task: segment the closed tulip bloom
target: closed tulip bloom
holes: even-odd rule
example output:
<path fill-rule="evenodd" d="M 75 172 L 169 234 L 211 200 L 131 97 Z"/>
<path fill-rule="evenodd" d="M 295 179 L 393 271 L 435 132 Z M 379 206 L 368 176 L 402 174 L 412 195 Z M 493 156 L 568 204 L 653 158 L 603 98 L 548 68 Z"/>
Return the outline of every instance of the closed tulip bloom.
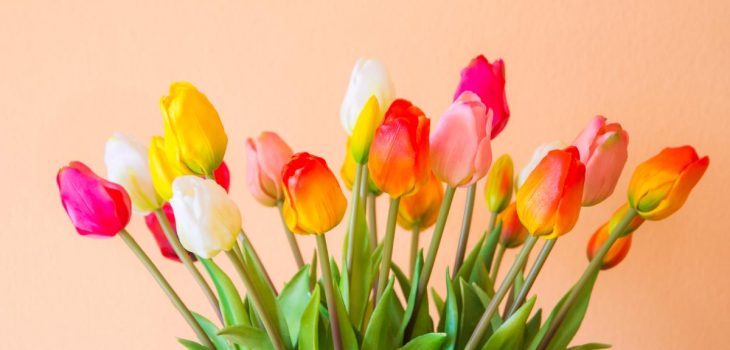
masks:
<path fill-rule="evenodd" d="M 630 207 L 628 204 L 624 204 L 616 210 L 613 214 L 611 218 L 608 222 L 608 226 L 609 232 L 613 230 L 622 220 L 627 214 Z M 638 227 L 642 225 L 645 220 L 641 216 L 637 215 L 629 222 L 629 224 L 621 234 L 621 236 L 625 236 L 630 234 L 634 232 Z"/>
<path fill-rule="evenodd" d="M 521 187 L 531 173 L 540 162 L 550 151 L 554 150 L 565 149 L 568 145 L 561 141 L 555 141 L 542 144 L 534 151 L 532 157 L 530 161 L 520 172 L 517 179 L 517 188 Z"/>
<path fill-rule="evenodd" d="M 181 262 L 181 261 L 171 244 L 167 238 L 165 233 L 154 212 L 145 216 L 145 221 L 146 225 L 152 234 L 159 248 L 162 255 L 167 258 L 174 261 Z M 163 212 L 174 231 L 176 226 L 175 217 L 172 208 L 169 203 L 165 203 L 162 208 Z M 189 252 L 191 259 L 195 260 L 195 256 Z"/>
<path fill-rule="evenodd" d="M 337 225 L 342 219 L 346 210 L 347 202 L 336 178 L 323 159 L 305 152 L 294 154 L 282 171 L 282 179 L 284 195 L 283 214 L 286 225 L 293 232 L 299 234 L 324 234 Z"/>
<path fill-rule="evenodd" d="M 263 132 L 256 138 L 250 138 L 246 140 L 247 163 L 247 184 L 250 192 L 261 204 L 272 207 L 277 205 L 277 202 L 283 199 L 283 194 L 281 182 L 281 175 L 283 167 L 289 160 L 293 153 L 291 149 L 280 136 L 273 132 Z"/>
<path fill-rule="evenodd" d="M 394 88 L 386 67 L 382 62 L 372 59 L 359 59 L 356 63 L 352 71 L 347 91 L 343 100 L 340 111 L 340 117 L 344 128 L 348 135 L 352 135 L 356 125 L 363 110 L 369 99 L 373 96 L 377 99 L 377 103 L 379 107 L 379 114 L 378 119 L 382 119 L 382 114 L 390 105 L 395 97 L 395 93 Z"/>
<path fill-rule="evenodd" d="M 96 238 L 105 238 L 112 237 L 125 228 L 131 217 L 131 202 L 129 196 L 122 186 L 104 179 L 97 175 L 85 165 L 79 162 L 72 162 L 67 166 L 61 168 L 57 175 L 57 182 L 63 206 L 76 230 L 79 234 Z"/>
<path fill-rule="evenodd" d="M 217 112 L 206 96 L 195 88 L 192 84 L 185 82 L 179 82 L 171 84 L 169 95 L 162 98 L 160 103 L 164 121 L 166 148 L 169 156 L 178 160 L 194 173 L 201 175 L 210 175 L 222 162 L 227 146 L 227 136 Z"/>
<path fill-rule="evenodd" d="M 633 235 L 629 233 L 628 235 L 618 238 L 610 248 L 604 257 L 602 262 L 601 269 L 604 270 L 609 269 L 619 264 L 627 255 L 630 249 Z M 609 224 L 607 223 L 599 228 L 591 237 L 588 243 L 586 252 L 589 261 L 591 261 L 596 253 L 605 242 L 610 234 Z"/>
<path fill-rule="evenodd" d="M 408 101 L 401 99 L 396 99 L 385 114 L 384 122 L 377 128 L 371 147 L 368 166 L 371 177 L 376 186 L 394 198 L 409 194 L 428 179 L 430 169 L 428 156 L 429 148 L 429 133 L 430 123 L 421 110 Z"/>
<path fill-rule="evenodd" d="M 161 197 L 163 201 L 169 201 L 172 196 L 172 184 L 175 179 L 180 176 L 193 174 L 190 170 L 174 158 L 168 156 L 165 150 L 165 142 L 163 138 L 155 135 L 151 140 L 149 151 L 149 164 L 153 185 L 157 194 Z"/>
<path fill-rule="evenodd" d="M 491 124 L 491 139 L 495 138 L 505 127 L 510 117 L 510 113 L 506 98 L 505 87 L 505 68 L 503 60 L 498 59 L 491 63 L 481 54 L 472 60 L 468 66 L 461 71 L 461 79 L 454 95 L 455 101 L 464 91 L 470 91 L 478 95 L 480 99 L 488 109 L 493 111 L 493 118 Z"/>
<path fill-rule="evenodd" d="M 350 152 L 353 158 L 357 163 L 362 164 L 366 163 L 368 159 L 370 149 L 376 128 L 379 126 L 383 119 L 375 96 L 371 96 L 365 104 L 355 125 L 352 135 L 349 139 L 350 145 Z"/>
<path fill-rule="evenodd" d="M 543 236 L 547 239 L 552 239 L 560 236 L 570 231 L 577 221 L 580 211 L 585 172 L 585 167 L 580 161 L 577 149 L 571 146 L 563 150 L 554 150 L 549 152 L 540 162 L 517 192 L 517 210 L 520 220 L 532 235 Z"/>
<path fill-rule="evenodd" d="M 586 166 L 585 183 L 582 202 L 584 206 L 591 206 L 599 203 L 612 194 L 628 157 L 628 133 L 617 123 L 606 124 L 606 117 L 597 115 L 572 143 L 579 149 L 581 162 Z"/>
<path fill-rule="evenodd" d="M 527 237 L 528 231 L 521 222 L 517 214 L 516 202 L 509 205 L 499 214 L 498 218 L 501 222 L 500 244 L 506 248 L 514 248 L 523 244 Z"/>
<path fill-rule="evenodd" d="M 399 204 L 397 221 L 399 225 L 405 229 L 410 230 L 417 225 L 421 231 L 433 225 L 436 221 L 444 194 L 443 186 L 439 180 L 431 173 L 427 182 L 412 194 L 402 197 Z"/>
<path fill-rule="evenodd" d="M 507 153 L 498 158 L 494 163 L 487 177 L 485 188 L 485 197 L 489 210 L 494 213 L 500 213 L 508 206 L 512 198 L 512 194 L 514 189 L 514 168 L 512 159 Z"/>
<path fill-rule="evenodd" d="M 354 181 L 356 171 L 357 163 L 351 154 L 350 149 L 351 142 L 349 138 L 347 144 L 347 151 L 340 171 L 340 175 L 347 189 L 351 191 Z M 368 177 L 368 186 L 369 192 L 376 195 L 380 195 L 382 193 L 377 187 L 372 180 L 372 178 Z"/>
<path fill-rule="evenodd" d="M 216 182 L 220 185 L 229 193 L 230 187 L 230 171 L 225 161 L 222 161 L 219 167 L 214 171 L 213 175 Z"/>
<path fill-rule="evenodd" d="M 202 258 L 212 258 L 221 251 L 227 251 L 233 248 L 242 226 L 241 214 L 238 207 L 221 186 L 211 179 L 206 179 L 195 176 L 186 175 L 175 179 L 172 187 L 173 195 L 170 200 L 170 204 L 175 214 L 176 223 L 175 227 L 181 243 L 185 249 Z"/>
<path fill-rule="evenodd" d="M 492 112 L 487 113 L 487 109 L 476 94 L 466 91 L 452 104 L 441 118 L 430 140 L 431 144 L 430 153 L 432 168 L 437 178 L 452 187 L 471 185 L 486 175 L 491 162 L 491 149 L 490 142 L 491 125 L 490 120 Z"/>
<path fill-rule="evenodd" d="M 133 210 L 139 213 L 147 213 L 160 208 L 163 202 L 156 192 L 154 188 L 149 166 L 148 151 L 146 147 L 135 140 L 120 133 L 116 133 L 106 141 L 104 158 L 107 170 L 107 176 L 109 180 L 120 185 L 125 188 L 131 199 Z"/>
<path fill-rule="evenodd" d="M 694 148 L 689 145 L 675 148 L 666 148 L 658 154 L 639 165 L 635 170 L 630 182 L 628 196 L 630 205 L 644 218 L 648 220 L 660 220 L 674 213 L 684 204 L 692 189 L 702 177 L 709 164 L 709 158 L 706 156 L 699 158 Z"/>

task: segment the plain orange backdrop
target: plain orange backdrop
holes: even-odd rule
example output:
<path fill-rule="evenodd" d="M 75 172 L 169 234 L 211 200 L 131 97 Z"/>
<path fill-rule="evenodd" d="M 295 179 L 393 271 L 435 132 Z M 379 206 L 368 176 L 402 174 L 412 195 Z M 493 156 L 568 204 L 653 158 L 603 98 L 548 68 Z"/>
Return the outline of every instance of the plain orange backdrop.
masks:
<path fill-rule="evenodd" d="M 520 169 L 538 144 L 558 139 L 570 142 L 593 115 L 602 114 L 621 123 L 630 132 L 630 159 L 614 196 L 600 206 L 584 209 L 578 226 L 558 243 L 536 286 L 541 306 L 551 307 L 587 264 L 584 251 L 589 235 L 624 199 L 630 169 L 665 146 L 690 144 L 711 157 L 710 168 L 682 210 L 664 221 L 647 223 L 636 233 L 631 253 L 620 266 L 601 275 L 585 322 L 575 342 L 600 341 L 614 344 L 617 349 L 726 349 L 730 307 L 728 238 L 730 69 L 730 1 L 489 1 L 337 2 L 273 1 L 269 2 L 183 1 L 3 1 L 0 5 L 0 162 L 2 169 L 0 212 L 0 340 L 6 349 L 178 349 L 175 336 L 193 336 L 147 273 L 119 239 L 93 240 L 76 235 L 60 204 L 54 179 L 57 169 L 71 160 L 83 160 L 102 173 L 104 139 L 117 130 L 144 140 L 163 131 L 158 103 L 171 81 L 190 80 L 206 93 L 220 112 L 230 138 L 227 160 L 233 173 L 232 196 L 241 206 L 245 227 L 279 284 L 295 271 L 275 210 L 259 206 L 245 189 L 245 139 L 264 130 L 277 130 L 294 148 L 323 155 L 336 170 L 343 160 L 345 137 L 337 115 L 352 66 L 358 57 L 377 57 L 388 65 L 399 96 L 413 100 L 436 122 L 449 103 L 461 69 L 477 53 L 506 61 L 508 101 L 513 115 L 506 129 L 493 144 L 495 157 L 509 151 Z M 162 258 L 138 216 L 129 227 L 192 308 L 210 315 L 208 306 L 182 266 Z M 441 287 L 445 265 L 452 263 L 465 193 L 459 191 L 435 270 L 433 281 Z M 486 205 L 479 196 L 473 228 L 478 233 L 487 223 Z M 407 232 L 398 231 L 395 261 L 406 263 Z M 327 236 L 333 251 L 339 256 L 343 224 Z M 307 258 L 312 255 L 313 238 L 300 237 Z M 380 223 L 384 223 L 386 200 L 380 199 Z"/>

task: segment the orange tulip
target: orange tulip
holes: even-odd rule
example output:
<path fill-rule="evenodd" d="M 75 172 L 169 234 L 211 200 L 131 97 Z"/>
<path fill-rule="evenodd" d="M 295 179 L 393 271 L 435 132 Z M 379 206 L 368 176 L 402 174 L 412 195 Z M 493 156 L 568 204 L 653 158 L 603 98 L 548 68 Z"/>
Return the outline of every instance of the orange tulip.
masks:
<path fill-rule="evenodd" d="M 443 186 L 433 174 L 431 174 L 426 184 L 422 186 L 414 193 L 401 198 L 399 206 L 397 223 L 405 229 L 410 230 L 417 224 L 421 231 L 435 224 L 444 194 Z"/>
<path fill-rule="evenodd" d="M 500 244 L 506 248 L 514 248 L 523 244 L 527 237 L 528 232 L 521 222 L 517 214 L 516 205 L 514 202 L 508 206 L 499 214 L 498 218 L 502 224 L 501 228 L 500 241 L 499 239 Z"/>
<path fill-rule="evenodd" d="M 517 212 L 520 220 L 532 235 L 543 236 L 547 239 L 552 239 L 560 236 L 568 232 L 574 227 L 580 212 L 585 173 L 585 166 L 580 162 L 578 150 L 572 146 L 562 150 L 556 150 L 550 151 L 530 174 L 517 193 Z"/>
<path fill-rule="evenodd" d="M 421 110 L 408 101 L 401 99 L 396 99 L 387 111 L 383 122 L 376 131 L 370 150 L 368 167 L 372 179 L 376 186 L 394 198 L 397 198 L 412 192 L 419 186 L 428 180 L 430 170 L 429 157 L 429 133 L 430 123 Z"/>
<path fill-rule="evenodd" d="M 639 165 L 634 172 L 629 185 L 628 197 L 629 203 L 645 220 L 660 220 L 677 211 L 685 202 L 690 192 L 703 175 L 709 164 L 709 160 L 707 156 L 699 158 L 694 148 L 689 145 L 675 148 L 666 148 L 658 154 Z"/>
<path fill-rule="evenodd" d="M 631 245 L 633 234 L 627 234 L 627 235 L 617 239 L 603 258 L 601 269 L 609 269 L 619 264 L 628 254 Z M 599 228 L 591 237 L 587 246 L 587 256 L 589 261 L 591 261 L 596 253 L 604 243 L 610 234 L 610 224 L 606 223 Z"/>
<path fill-rule="evenodd" d="M 622 220 L 625 216 L 630 208 L 629 204 L 624 204 L 614 212 L 611 218 L 608 222 L 608 226 L 609 232 L 613 230 Z M 621 234 L 621 236 L 625 236 L 630 234 L 634 232 L 645 220 L 640 216 L 636 215 Z"/>

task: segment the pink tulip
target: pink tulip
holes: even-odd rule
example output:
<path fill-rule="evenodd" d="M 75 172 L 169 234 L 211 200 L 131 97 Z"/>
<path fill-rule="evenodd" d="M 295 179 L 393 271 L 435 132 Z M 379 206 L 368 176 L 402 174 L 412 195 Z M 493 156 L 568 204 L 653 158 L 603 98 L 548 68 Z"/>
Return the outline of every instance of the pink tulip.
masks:
<path fill-rule="evenodd" d="M 477 95 L 469 91 L 465 91 L 453 103 L 441 118 L 435 131 L 430 137 L 432 170 L 438 179 L 453 187 L 470 185 L 486 175 L 491 162 L 491 150 L 490 141 L 492 112 L 488 113 L 486 108 Z"/>
<path fill-rule="evenodd" d="M 461 75 L 461 79 L 454 95 L 455 101 L 465 91 L 470 91 L 478 95 L 486 107 L 493 111 L 493 119 L 491 125 L 491 139 L 495 138 L 505 127 L 509 119 L 510 113 L 506 98 L 505 87 L 505 69 L 503 60 L 499 59 L 490 64 L 488 60 L 481 54 L 472 60 L 469 65 L 462 70 Z"/>
<path fill-rule="evenodd" d="M 628 157 L 628 133 L 617 123 L 606 124 L 606 118 L 602 116 L 597 116 L 590 123 L 578 136 L 573 142 L 580 152 L 580 160 L 586 167 L 585 183 L 582 201 L 583 206 L 591 206 L 599 203 L 612 194 Z"/>
<path fill-rule="evenodd" d="M 289 160 L 293 153 L 291 149 L 276 133 L 270 132 L 263 132 L 255 139 L 249 138 L 246 143 L 247 157 L 247 183 L 250 191 L 255 198 L 262 204 L 266 206 L 276 206 L 277 202 L 283 199 L 283 195 L 281 183 L 281 172 L 284 166 Z"/>

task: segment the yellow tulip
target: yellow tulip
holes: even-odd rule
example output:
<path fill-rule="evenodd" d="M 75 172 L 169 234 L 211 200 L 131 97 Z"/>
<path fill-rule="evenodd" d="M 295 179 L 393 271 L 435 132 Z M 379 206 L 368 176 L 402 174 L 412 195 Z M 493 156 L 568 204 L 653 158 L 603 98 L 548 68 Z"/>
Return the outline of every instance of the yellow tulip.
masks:
<path fill-rule="evenodd" d="M 347 149 L 344 161 L 341 168 L 340 173 L 342 179 L 347 189 L 351 191 L 354 181 L 356 170 L 357 164 L 355 160 L 352 155 L 351 148 L 351 139 L 348 139 L 347 144 Z M 369 192 L 377 196 L 383 193 L 379 190 L 370 177 L 368 177 L 368 186 Z"/>
<path fill-rule="evenodd" d="M 485 196 L 488 207 L 493 213 L 500 213 L 509 205 L 511 200 L 514 186 L 513 182 L 514 176 L 514 172 L 513 161 L 509 155 L 505 154 L 498 158 L 494 163 L 487 177 L 485 188 Z"/>
<path fill-rule="evenodd" d="M 382 122 L 382 117 L 377 99 L 373 94 L 367 101 L 360 113 L 350 138 L 350 152 L 354 160 L 358 163 L 363 164 L 367 162 L 370 148 L 376 129 Z"/>
<path fill-rule="evenodd" d="M 192 173 L 189 169 L 174 159 L 169 157 L 165 151 L 165 140 L 159 136 L 154 136 L 151 141 L 149 152 L 149 163 L 153 186 L 158 195 L 165 201 L 169 201 L 172 196 L 172 184 L 175 178 L 184 175 L 191 175 Z"/>

